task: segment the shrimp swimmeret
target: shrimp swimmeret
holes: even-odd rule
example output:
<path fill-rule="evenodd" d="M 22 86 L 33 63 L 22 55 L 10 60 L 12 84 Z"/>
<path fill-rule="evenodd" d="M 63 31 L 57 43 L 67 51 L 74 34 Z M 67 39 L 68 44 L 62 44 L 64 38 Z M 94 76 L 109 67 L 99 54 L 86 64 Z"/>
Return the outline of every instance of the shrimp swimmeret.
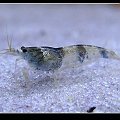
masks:
<path fill-rule="evenodd" d="M 11 43 L 9 41 L 8 43 L 9 49 L 5 49 L 8 50 L 5 52 L 10 54 L 17 55 L 18 55 L 22 57 L 24 59 L 32 66 L 36 69 L 46 71 L 54 71 L 62 67 L 63 66 L 69 67 L 73 67 L 77 65 L 77 64 L 81 65 L 86 63 L 94 59 L 96 60 L 99 58 L 113 59 L 120 60 L 120 57 L 114 52 L 101 47 L 90 45 L 73 45 L 64 47 L 60 47 L 56 48 L 46 46 L 36 47 L 26 47 L 22 46 L 21 48 L 21 52 L 20 50 L 15 50 L 15 49 L 11 47 Z"/>

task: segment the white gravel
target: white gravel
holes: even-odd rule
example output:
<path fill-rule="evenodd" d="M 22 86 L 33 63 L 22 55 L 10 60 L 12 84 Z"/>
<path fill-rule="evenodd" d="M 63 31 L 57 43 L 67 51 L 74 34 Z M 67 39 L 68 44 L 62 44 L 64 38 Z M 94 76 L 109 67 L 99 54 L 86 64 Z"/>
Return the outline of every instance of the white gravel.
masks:
<path fill-rule="evenodd" d="M 32 68 L 30 68 L 26 61 L 22 60 L 17 62 L 16 71 L 15 68 L 15 60 L 20 56 L 15 56 L 4 54 L 0 56 L 0 112 L 56 112 L 85 112 L 91 107 L 96 107 L 95 112 L 120 112 L 120 61 L 107 59 L 99 59 L 87 65 L 83 66 L 79 66 L 79 64 L 76 68 L 66 69 L 59 71 L 55 72 L 54 75 L 49 75 L 40 71 L 36 71 Z M 6 40 L 8 33 L 8 37 L 13 39 L 13 47 L 18 49 L 22 46 L 50 46 L 55 47 L 66 46 L 76 44 L 90 44 L 99 46 L 107 48 L 113 50 L 119 54 L 120 47 L 119 43 L 120 33 L 119 35 L 120 27 L 120 8 L 110 5 L 43 5 L 4 5 L 0 4 L 0 31 L 1 29 L 0 38 L 0 50 L 8 48 Z M 7 34 L 6 31 L 6 25 L 7 27 Z"/>

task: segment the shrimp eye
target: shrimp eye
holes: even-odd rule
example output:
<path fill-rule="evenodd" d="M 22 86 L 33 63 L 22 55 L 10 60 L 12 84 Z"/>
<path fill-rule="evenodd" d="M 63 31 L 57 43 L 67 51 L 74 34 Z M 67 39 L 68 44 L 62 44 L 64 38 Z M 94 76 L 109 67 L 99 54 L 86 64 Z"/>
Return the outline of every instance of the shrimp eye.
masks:
<path fill-rule="evenodd" d="M 23 53 L 27 52 L 27 49 L 23 46 L 22 45 L 21 49 L 23 52 Z"/>

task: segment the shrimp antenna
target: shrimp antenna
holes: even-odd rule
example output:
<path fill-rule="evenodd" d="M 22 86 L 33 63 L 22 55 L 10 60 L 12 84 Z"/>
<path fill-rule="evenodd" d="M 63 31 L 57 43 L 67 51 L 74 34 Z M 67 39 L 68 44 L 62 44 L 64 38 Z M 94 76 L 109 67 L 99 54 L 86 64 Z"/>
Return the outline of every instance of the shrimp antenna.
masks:
<path fill-rule="evenodd" d="M 7 33 L 7 39 L 8 49 L 5 49 L 1 50 L 1 53 L 0 54 L 8 54 L 6 53 L 13 54 L 13 56 L 16 50 L 13 48 L 12 47 L 12 38 L 9 37 Z M 9 40 L 9 38 L 10 38 L 10 39 Z M 4 52 L 4 51 L 5 51 L 6 52 Z M 2 52 L 2 51 L 3 51 L 3 52 Z"/>
<path fill-rule="evenodd" d="M 12 49 L 12 39 L 9 39 L 8 33 L 7 35 L 7 40 L 8 48 L 10 49 L 8 49 L 11 53 Z"/>

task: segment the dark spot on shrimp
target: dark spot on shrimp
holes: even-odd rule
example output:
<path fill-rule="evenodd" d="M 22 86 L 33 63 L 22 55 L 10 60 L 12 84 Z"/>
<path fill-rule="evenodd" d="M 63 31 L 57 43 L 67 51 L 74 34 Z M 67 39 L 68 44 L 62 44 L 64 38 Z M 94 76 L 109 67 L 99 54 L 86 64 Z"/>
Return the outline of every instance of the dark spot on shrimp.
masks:
<path fill-rule="evenodd" d="M 85 48 L 83 47 L 85 46 L 79 45 L 78 44 L 77 48 L 79 61 L 82 63 L 86 57 L 87 58 L 88 58 L 88 54 Z"/>
<path fill-rule="evenodd" d="M 27 49 L 23 46 L 22 45 L 21 49 L 23 53 L 27 52 Z"/>
<path fill-rule="evenodd" d="M 108 52 L 104 49 L 100 49 L 100 51 L 99 51 L 102 57 L 104 58 L 108 58 Z"/>

